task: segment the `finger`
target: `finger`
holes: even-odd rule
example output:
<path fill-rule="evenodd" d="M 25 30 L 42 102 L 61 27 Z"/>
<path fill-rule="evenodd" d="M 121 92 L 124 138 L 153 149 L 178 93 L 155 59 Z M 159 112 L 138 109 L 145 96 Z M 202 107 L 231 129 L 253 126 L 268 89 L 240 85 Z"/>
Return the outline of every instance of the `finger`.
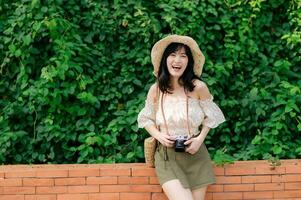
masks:
<path fill-rule="evenodd" d="M 189 147 L 186 147 L 185 151 L 189 153 L 190 153 L 191 149 L 191 147 L 187 146 Z"/>
<path fill-rule="evenodd" d="M 197 151 L 191 151 L 190 154 L 194 155 L 196 152 Z"/>
<path fill-rule="evenodd" d="M 170 144 L 173 144 L 175 142 L 173 140 L 165 139 L 166 142 Z"/>
<path fill-rule="evenodd" d="M 188 145 L 192 143 L 192 140 L 188 140 L 183 144 Z"/>
<path fill-rule="evenodd" d="M 163 140 L 164 146 L 171 147 L 173 146 L 174 142 L 167 139 L 166 139 L 164 141 Z"/>
<path fill-rule="evenodd" d="M 167 148 L 168 147 L 173 147 L 173 145 L 172 144 L 168 144 Z"/>
<path fill-rule="evenodd" d="M 192 155 L 196 153 L 193 149 L 190 149 L 186 151 L 187 153 L 192 154 Z"/>
<path fill-rule="evenodd" d="M 167 139 L 171 141 L 174 141 L 175 139 L 175 137 L 171 136 L 166 136 L 166 140 Z"/>
<path fill-rule="evenodd" d="M 173 145 L 168 142 L 165 142 L 164 146 L 168 147 L 172 147 Z"/>

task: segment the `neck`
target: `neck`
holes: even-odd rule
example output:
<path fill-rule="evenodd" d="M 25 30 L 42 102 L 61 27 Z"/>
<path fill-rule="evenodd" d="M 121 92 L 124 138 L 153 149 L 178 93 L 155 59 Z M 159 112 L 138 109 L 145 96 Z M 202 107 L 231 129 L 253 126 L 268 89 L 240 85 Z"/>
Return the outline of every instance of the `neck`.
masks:
<path fill-rule="evenodd" d="M 179 83 L 179 79 L 177 78 L 171 78 L 171 84 L 173 89 L 176 90 L 182 87 Z"/>

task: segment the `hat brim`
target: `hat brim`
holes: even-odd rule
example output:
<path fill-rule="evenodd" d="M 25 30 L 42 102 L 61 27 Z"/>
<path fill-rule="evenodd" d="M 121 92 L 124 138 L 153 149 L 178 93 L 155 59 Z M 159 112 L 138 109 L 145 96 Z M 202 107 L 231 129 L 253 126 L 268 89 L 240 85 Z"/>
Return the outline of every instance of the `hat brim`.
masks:
<path fill-rule="evenodd" d="M 151 60 L 154 67 L 154 74 L 157 78 L 162 57 L 165 50 L 168 45 L 172 43 L 181 43 L 187 45 L 190 49 L 191 50 L 194 61 L 194 69 L 193 69 L 196 76 L 201 76 L 204 63 L 205 63 L 205 58 L 198 45 L 195 40 L 188 36 L 172 35 L 170 35 L 156 42 L 151 51 Z"/>

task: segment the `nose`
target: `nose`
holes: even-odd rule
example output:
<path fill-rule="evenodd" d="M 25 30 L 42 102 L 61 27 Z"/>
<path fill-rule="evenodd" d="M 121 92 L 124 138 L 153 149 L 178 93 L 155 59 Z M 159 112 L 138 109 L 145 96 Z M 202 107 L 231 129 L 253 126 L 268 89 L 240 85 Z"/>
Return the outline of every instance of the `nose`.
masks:
<path fill-rule="evenodd" d="M 181 61 L 181 57 L 178 55 L 176 56 L 174 61 L 176 62 L 180 62 Z"/>

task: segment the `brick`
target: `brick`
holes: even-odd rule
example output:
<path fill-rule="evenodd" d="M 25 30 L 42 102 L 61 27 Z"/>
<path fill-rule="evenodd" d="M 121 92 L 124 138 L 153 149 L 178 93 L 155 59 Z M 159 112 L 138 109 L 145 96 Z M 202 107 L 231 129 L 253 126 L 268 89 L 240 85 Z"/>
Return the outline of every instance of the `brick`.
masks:
<path fill-rule="evenodd" d="M 243 199 L 257 199 L 255 200 L 262 199 L 272 199 L 273 197 L 273 192 L 271 191 L 266 191 L 264 192 L 244 192 L 243 195 Z"/>
<path fill-rule="evenodd" d="M 24 171 L 11 171 L 5 172 L 5 178 L 17 178 L 21 177 L 19 178 L 28 177 L 35 177 L 36 175 L 36 171 L 32 170 L 28 170 Z"/>
<path fill-rule="evenodd" d="M 301 200 L 301 198 L 284 198 L 286 199 L 280 198 L 274 198 L 271 200 Z"/>
<path fill-rule="evenodd" d="M 0 195 L 0 200 L 24 200 L 24 195 Z"/>
<path fill-rule="evenodd" d="M 285 182 L 300 182 L 301 180 L 301 174 L 296 174 L 294 175 L 290 174 L 288 175 L 284 175 L 283 178 Z"/>
<path fill-rule="evenodd" d="M 301 165 L 297 165 L 299 166 L 292 166 L 286 167 L 286 174 L 300 174 L 301 172 Z"/>
<path fill-rule="evenodd" d="M 117 177 L 88 177 L 87 180 L 87 185 L 104 185 L 117 184 Z"/>
<path fill-rule="evenodd" d="M 83 169 L 70 169 L 69 172 L 69 177 L 90 177 L 99 176 L 100 174 L 100 170 L 97 168 L 91 168 L 89 169 L 85 168 Z"/>
<path fill-rule="evenodd" d="M 68 193 L 88 193 L 99 192 L 99 186 L 97 185 L 88 185 L 86 186 L 68 186 Z"/>
<path fill-rule="evenodd" d="M 245 166 L 265 166 L 269 165 L 269 162 L 265 160 L 254 160 L 252 161 L 236 161 L 231 165 L 236 167 L 237 167 L 237 168 Z"/>
<path fill-rule="evenodd" d="M 35 192 L 35 187 L 2 187 L 3 190 L 2 191 L 3 194 L 16 194 L 14 195 L 21 194 L 34 194 Z"/>
<path fill-rule="evenodd" d="M 139 184 L 141 185 L 145 185 L 149 183 L 149 177 L 133 177 L 121 176 L 119 177 L 118 178 L 118 184 L 126 184 L 135 185 Z"/>
<path fill-rule="evenodd" d="M 217 176 L 216 179 L 216 183 L 219 184 L 228 184 L 241 183 L 241 177 L 239 176 L 228 176 L 230 177 Z"/>
<path fill-rule="evenodd" d="M 295 199 L 297 198 L 301 198 L 301 191 L 299 188 L 298 190 L 282 191 L 275 191 L 274 193 L 274 197 L 281 198 L 291 198 Z"/>
<path fill-rule="evenodd" d="M 126 169 L 120 168 L 122 169 L 118 168 L 114 168 L 112 169 L 100 169 L 100 175 L 103 176 L 130 176 L 131 174 L 131 169 L 129 168 L 124 168 Z"/>
<path fill-rule="evenodd" d="M 36 176 L 37 178 L 42 177 L 49 177 L 53 178 L 58 177 L 68 177 L 68 170 L 62 169 L 42 169 L 37 171 L 36 172 Z"/>
<path fill-rule="evenodd" d="M 255 184 L 255 191 L 271 191 L 284 190 L 284 184 L 282 183 L 263 183 L 261 184 Z"/>
<path fill-rule="evenodd" d="M 223 191 L 222 193 L 213 193 L 213 200 L 227 200 L 234 199 L 232 200 L 239 199 L 239 200 L 243 199 L 243 193 L 241 192 L 227 192 L 226 195 Z"/>
<path fill-rule="evenodd" d="M 152 193 L 151 196 L 151 200 L 168 200 L 168 199 L 164 193 Z"/>
<path fill-rule="evenodd" d="M 283 182 L 284 182 L 285 178 L 285 175 L 281 174 L 277 174 L 279 175 L 274 175 L 270 176 L 272 177 L 272 182 L 278 182 L 276 183 Z"/>
<path fill-rule="evenodd" d="M 67 193 L 67 187 L 65 186 L 53 186 L 51 187 L 36 187 L 36 194 L 60 194 Z"/>
<path fill-rule="evenodd" d="M 149 193 L 154 192 L 162 192 L 162 190 L 161 186 L 157 185 L 132 185 L 131 187 L 131 191 L 136 192 L 151 192 Z"/>
<path fill-rule="evenodd" d="M 224 191 L 227 192 L 244 191 L 254 191 L 254 184 L 236 184 L 234 185 L 224 185 Z"/>
<path fill-rule="evenodd" d="M 224 185 L 219 185 L 215 184 L 213 185 L 209 185 L 207 189 L 208 192 L 223 192 L 224 190 Z"/>
<path fill-rule="evenodd" d="M 82 178 L 58 178 L 54 179 L 55 183 L 55 185 L 61 186 L 70 185 L 84 185 L 86 184 L 86 180 L 83 176 Z"/>
<path fill-rule="evenodd" d="M 100 185 L 100 192 L 103 193 L 109 193 L 124 192 L 131 192 L 131 188 L 130 185 Z"/>
<path fill-rule="evenodd" d="M 153 168 L 133 168 L 132 171 L 132 176 L 156 176 L 155 169 Z"/>
<path fill-rule="evenodd" d="M 226 167 L 225 170 L 225 175 L 246 175 L 255 174 L 255 167 L 251 166 L 249 167 Z"/>
<path fill-rule="evenodd" d="M 213 200 L 213 194 L 208 192 L 205 194 L 205 200 Z"/>
<path fill-rule="evenodd" d="M 135 192 L 162 192 L 162 190 L 161 186 L 157 185 L 100 185 L 100 192 Z"/>
<path fill-rule="evenodd" d="M 221 176 L 225 175 L 225 171 L 224 167 L 214 167 L 214 172 L 216 176 Z"/>
<path fill-rule="evenodd" d="M 87 194 L 58 194 L 57 196 L 57 200 L 89 200 L 89 195 Z"/>
<path fill-rule="evenodd" d="M 155 177 L 151 176 L 150 178 L 149 176 L 149 184 L 157 184 L 155 185 L 159 184 L 159 181 L 157 177 Z"/>
<path fill-rule="evenodd" d="M 25 200 L 54 200 L 58 199 L 56 197 L 56 195 L 25 195 Z"/>
<path fill-rule="evenodd" d="M 89 194 L 89 200 L 120 200 L 119 196 L 121 195 L 118 193 L 99 193 L 97 194 Z"/>
<path fill-rule="evenodd" d="M 12 178 L 6 179 L 0 178 L 0 186 L 22 186 L 22 179 L 20 178 Z"/>
<path fill-rule="evenodd" d="M 24 195 L 0 195 L 0 200 L 24 200 Z"/>
<path fill-rule="evenodd" d="M 120 200 L 139 200 L 137 199 L 142 200 L 151 200 L 151 194 L 149 193 L 121 193 L 120 196 Z"/>
<path fill-rule="evenodd" d="M 286 171 L 285 167 L 275 167 L 275 169 L 274 169 L 271 167 L 263 167 L 260 166 L 256 167 L 256 174 L 285 174 L 285 169 Z"/>
<path fill-rule="evenodd" d="M 54 180 L 52 179 L 35 178 L 24 178 L 23 181 L 23 186 L 53 186 L 54 184 Z"/>
<path fill-rule="evenodd" d="M 5 176 L 5 172 L 0 172 L 0 178 L 4 178 Z"/>
<path fill-rule="evenodd" d="M 242 183 L 270 183 L 272 178 L 271 179 L 271 175 L 254 175 L 252 176 L 242 176 Z"/>
<path fill-rule="evenodd" d="M 301 182 L 297 182 L 299 183 L 285 183 L 285 190 L 296 190 L 301 189 Z"/>

